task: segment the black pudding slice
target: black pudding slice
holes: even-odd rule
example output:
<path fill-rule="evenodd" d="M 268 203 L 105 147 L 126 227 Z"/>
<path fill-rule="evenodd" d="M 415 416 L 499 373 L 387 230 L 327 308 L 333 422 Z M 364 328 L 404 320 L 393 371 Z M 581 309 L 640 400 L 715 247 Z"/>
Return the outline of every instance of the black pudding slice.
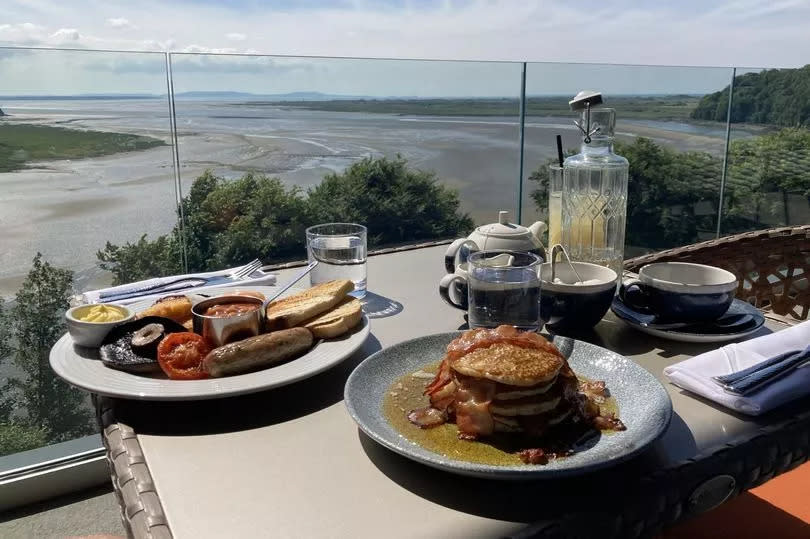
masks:
<path fill-rule="evenodd" d="M 104 339 L 99 350 L 101 361 L 108 367 L 129 372 L 142 373 L 157 372 L 161 370 L 157 360 L 157 347 L 159 343 L 167 334 L 187 331 L 184 327 L 171 319 L 154 316 L 148 316 L 115 327 Z M 149 332 L 148 338 L 144 338 L 145 330 Z M 155 332 L 161 332 L 160 336 L 155 336 Z M 137 344 L 133 346 L 133 336 Z"/>

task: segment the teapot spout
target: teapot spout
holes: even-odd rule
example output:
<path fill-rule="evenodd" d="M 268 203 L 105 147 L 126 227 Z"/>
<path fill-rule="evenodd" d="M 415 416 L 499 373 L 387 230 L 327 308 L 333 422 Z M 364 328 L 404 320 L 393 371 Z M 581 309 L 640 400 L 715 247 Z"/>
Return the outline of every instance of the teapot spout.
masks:
<path fill-rule="evenodd" d="M 537 240 L 542 245 L 541 237 L 543 233 L 547 230 L 547 224 L 541 221 L 537 221 L 527 228 Z"/>

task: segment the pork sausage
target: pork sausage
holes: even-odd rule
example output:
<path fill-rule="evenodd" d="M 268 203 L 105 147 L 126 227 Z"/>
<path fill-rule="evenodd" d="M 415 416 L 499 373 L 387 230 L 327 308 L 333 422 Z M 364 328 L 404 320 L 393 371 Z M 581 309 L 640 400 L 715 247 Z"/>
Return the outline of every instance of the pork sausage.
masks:
<path fill-rule="evenodd" d="M 224 345 L 213 350 L 203 359 L 203 368 L 211 377 L 219 377 L 267 367 L 271 365 L 291 358 L 309 349 L 313 342 L 313 336 L 307 328 L 296 327 L 256 336 Z"/>

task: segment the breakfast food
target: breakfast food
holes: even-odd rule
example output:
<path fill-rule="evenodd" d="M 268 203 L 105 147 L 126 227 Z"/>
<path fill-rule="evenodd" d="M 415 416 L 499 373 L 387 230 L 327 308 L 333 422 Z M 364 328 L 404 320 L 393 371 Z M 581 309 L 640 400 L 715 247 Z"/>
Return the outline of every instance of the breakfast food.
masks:
<path fill-rule="evenodd" d="M 192 304 L 191 300 L 185 295 L 176 295 L 162 298 L 156 301 L 155 304 L 136 315 L 136 320 L 148 316 L 157 316 L 171 319 L 184 326 L 190 329 L 190 325 L 192 316 L 191 312 Z"/>
<path fill-rule="evenodd" d="M 292 358 L 307 350 L 312 346 L 313 338 L 312 333 L 304 328 L 291 328 L 248 338 L 219 347 L 207 354 L 203 361 L 203 368 L 209 374 L 215 377 L 241 373 L 252 370 L 260 369 Z"/>
<path fill-rule="evenodd" d="M 104 365 L 111 368 L 137 373 L 160 372 L 160 366 L 157 360 L 157 348 L 161 340 L 168 334 L 185 331 L 183 326 L 170 319 L 148 316 L 115 327 L 103 340 L 99 351 L 100 358 Z"/>
<path fill-rule="evenodd" d="M 127 317 L 127 313 L 123 308 L 112 305 L 98 304 L 92 306 L 85 310 L 75 312 L 74 317 L 78 320 L 85 322 L 91 322 L 104 323 L 120 321 Z"/>
<path fill-rule="evenodd" d="M 161 368 L 170 379 L 181 380 L 190 380 L 206 378 L 208 374 L 203 368 L 203 360 L 211 350 L 210 345 L 199 335 L 189 332 L 171 333 L 159 343 L 157 357 Z"/>
<path fill-rule="evenodd" d="M 358 324 L 362 318 L 362 304 L 358 299 L 351 297 L 346 297 L 331 310 L 315 317 L 305 322 L 303 326 L 312 332 L 313 335 L 318 338 L 331 338 L 339 336 L 347 332 Z"/>
<path fill-rule="evenodd" d="M 354 288 L 350 280 L 329 282 L 269 304 L 266 312 L 272 321 L 263 328 L 259 320 L 251 333 L 237 324 L 243 320 L 212 321 L 211 318 L 230 318 L 251 312 L 261 319 L 264 296 L 256 291 L 244 290 L 237 295 L 228 291 L 228 296 L 201 305 L 196 296 L 167 296 L 136 315 L 133 321 L 114 328 L 101 348 L 101 358 L 106 366 L 135 373 L 163 372 L 172 380 L 188 380 L 224 376 L 262 369 L 296 357 L 312 348 L 315 338 L 324 339 L 337 337 L 348 332 L 362 321 L 362 304 L 346 294 Z M 206 332 L 205 325 L 192 333 L 192 303 L 202 310 L 195 312 L 206 317 L 205 321 L 224 324 L 222 332 L 233 327 L 238 333 L 223 341 L 219 341 Z M 269 331 L 256 335 L 256 329 Z M 219 342 L 229 343 L 218 347 Z"/>
<path fill-rule="evenodd" d="M 351 280 L 335 280 L 316 285 L 303 292 L 286 297 L 269 303 L 266 309 L 266 327 L 270 331 L 289 328 L 301 325 L 307 321 L 331 309 L 345 298 L 347 294 L 355 288 Z"/>
<path fill-rule="evenodd" d="M 223 318 L 235 316 L 249 312 L 255 311 L 259 309 L 260 305 L 256 303 L 222 303 L 211 306 L 204 312 L 204 316 Z"/>
<path fill-rule="evenodd" d="M 554 428 L 570 423 L 586 424 L 601 430 L 624 430 L 624 425 L 611 414 L 601 412 L 599 404 L 608 395 L 604 383 L 580 381 L 556 347 L 541 336 L 532 332 L 522 332 L 510 326 L 501 326 L 495 329 L 478 329 L 467 331 L 448 345 L 446 354 L 435 377 L 424 391 L 430 400 L 430 407 L 408 411 L 408 420 L 422 428 L 432 428 L 449 421 L 456 423 L 459 438 L 470 440 L 488 438 L 500 433 L 518 435 L 533 439 L 553 437 Z M 524 462 L 541 463 L 548 458 L 548 452 L 533 448 L 521 453 Z"/>

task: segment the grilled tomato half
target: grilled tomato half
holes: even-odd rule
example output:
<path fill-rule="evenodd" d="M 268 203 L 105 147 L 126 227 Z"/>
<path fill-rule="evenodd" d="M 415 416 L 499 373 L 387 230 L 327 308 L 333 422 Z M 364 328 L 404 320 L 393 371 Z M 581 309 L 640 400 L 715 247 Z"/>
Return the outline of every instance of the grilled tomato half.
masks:
<path fill-rule="evenodd" d="M 200 335 L 189 332 L 181 332 L 168 335 L 159 343 L 157 357 L 161 368 L 170 379 L 183 380 L 203 379 L 209 377 L 202 367 L 202 360 L 212 349 Z"/>

